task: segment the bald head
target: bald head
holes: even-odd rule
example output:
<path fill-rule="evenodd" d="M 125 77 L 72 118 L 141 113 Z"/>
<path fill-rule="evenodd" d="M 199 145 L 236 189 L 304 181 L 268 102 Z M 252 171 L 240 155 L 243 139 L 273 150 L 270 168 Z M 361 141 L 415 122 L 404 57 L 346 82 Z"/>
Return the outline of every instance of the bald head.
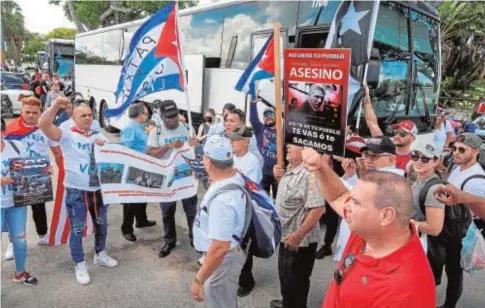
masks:
<path fill-rule="evenodd" d="M 84 104 L 78 104 L 80 105 L 75 105 L 73 108 L 73 112 L 72 117 L 77 127 L 83 130 L 90 130 L 93 120 L 93 114 L 91 109 L 88 105 Z"/>

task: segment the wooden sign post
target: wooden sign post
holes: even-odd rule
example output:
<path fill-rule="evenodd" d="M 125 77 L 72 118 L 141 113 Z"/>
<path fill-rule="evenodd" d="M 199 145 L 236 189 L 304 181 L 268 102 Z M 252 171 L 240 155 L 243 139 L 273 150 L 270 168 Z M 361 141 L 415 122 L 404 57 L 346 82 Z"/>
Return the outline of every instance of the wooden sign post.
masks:
<path fill-rule="evenodd" d="M 280 60 L 281 56 L 280 49 L 280 24 L 275 22 L 274 27 L 274 32 L 273 36 L 274 42 L 274 60 L 275 78 L 274 82 L 275 88 L 275 109 L 276 117 L 275 115 L 276 127 L 277 149 L 277 162 L 278 166 L 284 168 L 284 160 L 283 137 L 282 112 L 281 77 Z"/>

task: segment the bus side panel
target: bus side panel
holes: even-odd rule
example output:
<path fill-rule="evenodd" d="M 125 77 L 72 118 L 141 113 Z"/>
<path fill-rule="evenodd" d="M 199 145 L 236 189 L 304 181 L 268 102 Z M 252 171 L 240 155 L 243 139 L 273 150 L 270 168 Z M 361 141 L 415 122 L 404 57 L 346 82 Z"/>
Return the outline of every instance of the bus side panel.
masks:
<path fill-rule="evenodd" d="M 209 69 L 205 69 L 205 79 L 204 100 L 206 108 L 213 108 L 218 114 L 222 112 L 223 106 L 227 103 L 233 103 L 238 108 L 244 111 L 246 110 L 246 94 L 242 92 L 237 91 L 234 89 L 236 84 L 240 78 L 243 71 L 235 69 L 225 69 L 211 68 Z"/>

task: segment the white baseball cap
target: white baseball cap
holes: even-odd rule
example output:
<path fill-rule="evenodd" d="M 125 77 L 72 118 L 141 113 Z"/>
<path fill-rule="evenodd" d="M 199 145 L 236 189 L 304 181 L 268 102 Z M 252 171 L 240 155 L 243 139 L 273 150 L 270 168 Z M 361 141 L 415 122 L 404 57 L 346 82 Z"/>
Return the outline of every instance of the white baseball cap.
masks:
<path fill-rule="evenodd" d="M 227 161 L 233 159 L 233 151 L 231 142 L 228 138 L 218 135 L 214 135 L 209 138 L 206 142 L 203 149 L 205 155 L 206 155 L 211 159 L 218 161 Z"/>
<path fill-rule="evenodd" d="M 412 145 L 411 149 L 414 153 L 414 151 L 421 153 L 424 156 L 430 158 L 438 158 L 442 155 L 441 154 L 442 151 L 433 144 L 432 143 L 420 142 L 414 142 Z"/>

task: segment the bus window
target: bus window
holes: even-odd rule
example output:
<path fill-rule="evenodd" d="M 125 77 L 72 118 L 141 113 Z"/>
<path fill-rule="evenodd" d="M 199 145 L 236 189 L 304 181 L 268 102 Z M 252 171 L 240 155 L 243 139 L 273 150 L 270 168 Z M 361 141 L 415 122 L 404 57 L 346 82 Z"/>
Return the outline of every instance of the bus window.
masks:
<path fill-rule="evenodd" d="M 374 92 L 373 107 L 378 117 L 385 117 L 393 114 L 397 116 L 406 114 L 406 104 L 408 99 L 406 94 L 407 86 L 406 78 L 408 73 L 408 66 L 410 58 L 408 45 L 407 8 L 402 7 L 394 3 L 382 3 L 378 14 L 374 38 L 374 47 L 379 51 L 381 62 L 380 76 L 378 85 Z"/>
<path fill-rule="evenodd" d="M 261 50 L 268 39 L 270 34 L 269 32 L 265 32 L 263 33 L 259 33 L 253 34 L 252 39 L 251 60 L 255 58 L 256 57 L 258 52 Z M 280 71 L 282 75 L 284 72 L 284 66 L 283 62 L 284 56 L 284 51 L 286 44 L 286 31 L 281 31 L 280 34 Z"/>
<path fill-rule="evenodd" d="M 123 29 L 122 33 L 123 37 L 122 36 L 121 46 L 122 52 L 120 56 L 121 61 L 122 60 L 126 57 L 129 52 L 129 48 L 131 40 L 134 34 L 139 27 L 140 26 L 131 26 L 133 27 L 128 27 Z"/>
<path fill-rule="evenodd" d="M 94 64 L 115 65 L 119 65 L 120 56 L 121 40 L 120 30 L 111 30 L 113 31 L 104 32 L 76 38 L 76 63 L 81 64 Z"/>
<path fill-rule="evenodd" d="M 224 8 L 224 25 L 222 51 L 222 63 L 226 65 L 228 52 L 232 38 L 237 33 L 238 39 L 231 68 L 245 69 L 249 63 L 250 55 L 251 34 L 256 31 L 272 29 L 274 22 L 279 22 L 282 29 L 288 29 L 290 35 L 295 32 L 296 22 L 296 14 L 298 2 L 294 1 L 289 2 L 269 1 L 258 1 L 250 3 L 235 5 Z"/>
<path fill-rule="evenodd" d="M 298 18 L 297 22 L 298 26 L 325 25 L 330 25 L 332 22 L 334 17 L 337 10 L 340 5 L 341 1 L 322 1 L 321 6 L 316 4 L 319 1 L 299 1 Z"/>
<path fill-rule="evenodd" d="M 328 36 L 328 30 L 322 31 L 324 30 L 320 30 L 318 31 L 310 31 L 300 32 L 299 35 L 298 47 L 301 48 L 323 48 L 325 47 L 325 43 Z"/>
<path fill-rule="evenodd" d="M 213 10 L 207 11 L 190 15 L 180 16 L 180 39 L 183 49 L 184 54 L 189 55 L 204 55 L 205 57 L 206 67 L 213 68 L 219 68 L 221 64 L 222 27 L 223 27 L 223 9 L 215 9 Z"/>

